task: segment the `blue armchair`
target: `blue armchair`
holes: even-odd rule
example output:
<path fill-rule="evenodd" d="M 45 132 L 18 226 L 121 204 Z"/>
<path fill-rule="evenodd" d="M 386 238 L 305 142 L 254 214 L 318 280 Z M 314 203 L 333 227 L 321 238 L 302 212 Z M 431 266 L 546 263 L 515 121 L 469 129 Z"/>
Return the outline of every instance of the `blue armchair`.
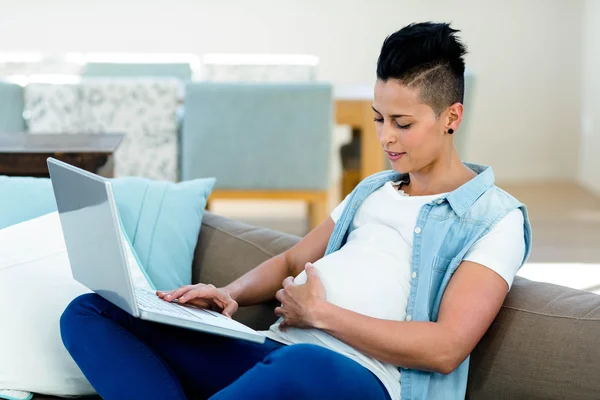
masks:
<path fill-rule="evenodd" d="M 310 225 L 314 227 L 328 216 L 328 192 L 331 186 L 331 173 L 333 109 L 332 89 L 330 85 L 318 83 L 223 83 L 193 82 L 186 85 L 184 105 L 186 110 L 181 139 L 181 178 L 185 180 L 200 177 L 213 176 L 217 177 L 217 184 L 210 199 L 270 199 L 303 200 L 309 205 Z"/>

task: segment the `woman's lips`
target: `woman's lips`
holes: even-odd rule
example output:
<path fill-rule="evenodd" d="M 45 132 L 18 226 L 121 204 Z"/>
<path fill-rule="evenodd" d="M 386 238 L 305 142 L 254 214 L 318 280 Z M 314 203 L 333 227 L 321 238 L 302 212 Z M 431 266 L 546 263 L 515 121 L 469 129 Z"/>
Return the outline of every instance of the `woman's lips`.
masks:
<path fill-rule="evenodd" d="M 399 153 L 387 151 L 386 152 L 389 160 L 394 161 L 398 160 L 403 157 L 406 153 L 406 152 Z"/>

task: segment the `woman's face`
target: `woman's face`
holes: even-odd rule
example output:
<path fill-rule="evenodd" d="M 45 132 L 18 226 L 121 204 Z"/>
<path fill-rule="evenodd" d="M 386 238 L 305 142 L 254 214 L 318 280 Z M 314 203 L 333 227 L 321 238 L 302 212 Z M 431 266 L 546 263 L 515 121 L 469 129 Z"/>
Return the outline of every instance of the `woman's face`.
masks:
<path fill-rule="evenodd" d="M 394 170 L 401 173 L 408 173 L 422 170 L 436 163 L 442 154 L 453 145 L 451 136 L 446 133 L 449 121 L 447 109 L 438 117 L 430 106 L 422 102 L 419 95 L 419 90 L 405 86 L 396 80 L 391 79 L 387 81 L 377 80 L 375 87 L 373 108 L 377 134 L 383 148 L 386 152 Z M 458 127 L 452 124 L 453 129 Z"/>

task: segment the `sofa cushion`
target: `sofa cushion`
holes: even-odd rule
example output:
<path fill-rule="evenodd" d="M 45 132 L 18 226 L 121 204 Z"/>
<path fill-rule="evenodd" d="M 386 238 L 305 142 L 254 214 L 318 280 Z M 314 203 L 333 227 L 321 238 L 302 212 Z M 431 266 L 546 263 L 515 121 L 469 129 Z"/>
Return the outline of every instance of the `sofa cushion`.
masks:
<path fill-rule="evenodd" d="M 1 322 L 4 329 L 0 329 L 0 398 L 23 398 L 5 392 L 1 389 L 15 389 L 65 395 L 77 395 L 95 393 L 62 344 L 59 331 L 59 319 L 64 309 L 72 299 L 90 291 L 73 279 L 58 213 L 54 212 L 44 216 L 17 224 L 0 230 L 0 243 L 4 247 L 0 253 L 0 304 L 11 305 L 3 309 Z M 23 295 L 29 293 L 37 295 Z"/>
<path fill-rule="evenodd" d="M 600 296 L 595 294 L 546 283 L 535 282 L 517 277 L 509 294 L 497 318 L 472 354 L 467 395 L 467 399 L 600 399 L 600 345 Z"/>
<path fill-rule="evenodd" d="M 28 399 L 31 393 L 7 390 L 3 388 L 22 388 L 64 395 L 79 395 L 94 392 L 89 384 L 62 344 L 59 333 L 58 322 L 63 310 L 72 299 L 90 291 L 73 279 L 60 219 L 57 211 L 0 230 L 0 242 L 3 246 L 0 259 L 0 304 L 12 304 L 2 312 L 1 322 L 6 329 L 0 329 L 0 398 L 15 399 Z M 150 287 L 130 248 L 126 247 L 129 271 L 136 287 Z M 42 294 L 43 301 L 37 296 L 22 296 L 24 292 Z"/>
<path fill-rule="evenodd" d="M 191 268 L 194 253 L 207 199 L 215 183 L 215 178 L 199 179 L 177 183 L 166 182 L 132 177 L 113 179 L 113 187 L 120 218 L 144 269 L 158 289 L 169 290 L 191 283 Z"/>
<path fill-rule="evenodd" d="M 152 283 L 159 289 L 168 290 L 190 283 L 192 259 L 207 199 L 215 183 L 214 178 L 199 179 L 177 183 L 157 181 L 134 177 L 125 177 L 111 180 L 119 214 L 123 227 Z M 0 194 L 6 193 L 11 195 L 0 195 L 0 229 L 24 221 L 55 211 L 57 208 L 50 179 L 44 178 L 12 177 L 0 176 Z"/>
<path fill-rule="evenodd" d="M 50 213 L 57 210 L 56 204 L 50 179 L 43 178 L 23 177 L 10 177 L 0 175 L 0 211 L 0 229 Z"/>

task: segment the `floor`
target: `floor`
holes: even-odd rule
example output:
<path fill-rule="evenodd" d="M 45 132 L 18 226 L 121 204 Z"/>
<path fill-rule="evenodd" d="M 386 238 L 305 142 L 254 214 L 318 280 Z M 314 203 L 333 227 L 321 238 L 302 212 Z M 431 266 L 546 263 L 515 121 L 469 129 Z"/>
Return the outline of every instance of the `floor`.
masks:
<path fill-rule="evenodd" d="M 532 252 L 527 265 L 522 268 L 519 274 L 530 279 L 549 282 L 600 293 L 600 198 L 574 183 L 552 183 L 506 184 L 499 185 L 528 206 L 533 233 L 533 241 Z M 302 236 L 307 232 L 305 208 L 302 204 L 273 202 L 219 202 L 214 205 L 214 212 L 257 225 L 264 226 Z M 332 200 L 332 208 L 339 198 Z"/>
<path fill-rule="evenodd" d="M 578 185 L 570 183 L 560 183 L 554 184 L 538 183 L 525 185 L 502 185 L 501 187 L 518 198 L 528 206 L 533 232 L 533 244 L 530 262 L 565 262 L 600 263 L 600 198 L 582 188 Z"/>
<path fill-rule="evenodd" d="M 533 242 L 531 255 L 527 264 L 520 271 L 518 275 L 537 281 L 543 281 L 593 292 L 600 294 L 600 198 L 575 183 L 537 183 L 525 185 L 499 185 L 518 198 L 528 206 L 533 233 Z"/>

